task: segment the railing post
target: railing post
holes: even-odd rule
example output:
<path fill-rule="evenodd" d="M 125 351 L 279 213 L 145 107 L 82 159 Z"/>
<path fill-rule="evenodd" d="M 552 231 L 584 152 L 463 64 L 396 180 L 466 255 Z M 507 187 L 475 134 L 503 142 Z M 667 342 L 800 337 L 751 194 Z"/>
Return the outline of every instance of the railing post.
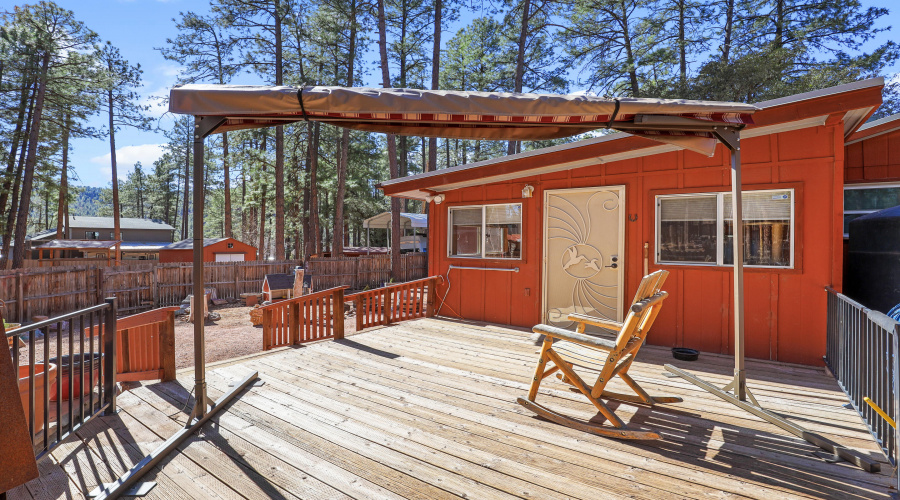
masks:
<path fill-rule="evenodd" d="M 117 299 L 114 297 L 104 299 L 109 307 L 105 310 L 106 314 L 105 323 L 103 328 L 104 332 L 104 389 L 103 389 L 108 405 L 103 415 L 111 415 L 117 413 L 116 400 L 117 338 Z"/>
<path fill-rule="evenodd" d="M 391 323 L 392 309 L 392 291 L 390 286 L 386 286 L 383 291 L 382 322 L 383 325 L 388 325 Z"/>
<path fill-rule="evenodd" d="M 356 314 L 356 332 L 362 331 L 364 327 L 364 321 L 366 312 L 363 300 L 361 296 L 357 295 L 354 299 Z"/>
<path fill-rule="evenodd" d="M 298 345 L 300 342 L 300 306 L 299 302 L 294 302 L 289 305 L 289 320 L 290 342 L 293 345 Z"/>
<path fill-rule="evenodd" d="M 271 339 L 272 333 L 272 311 L 263 308 L 263 350 L 270 350 L 272 343 Z"/>
<path fill-rule="evenodd" d="M 333 336 L 335 340 L 344 338 L 345 334 L 344 327 L 344 288 L 339 288 L 333 292 L 333 308 L 332 313 L 334 317 L 333 320 Z"/>
<path fill-rule="evenodd" d="M 174 311 L 169 311 L 166 315 L 166 319 L 159 324 L 160 360 L 162 375 L 162 382 L 175 380 L 176 376 L 175 359 Z"/>
<path fill-rule="evenodd" d="M 428 282 L 428 288 L 426 300 L 426 317 L 432 317 L 436 314 L 434 308 L 436 293 L 436 288 L 437 278 L 430 278 Z"/>

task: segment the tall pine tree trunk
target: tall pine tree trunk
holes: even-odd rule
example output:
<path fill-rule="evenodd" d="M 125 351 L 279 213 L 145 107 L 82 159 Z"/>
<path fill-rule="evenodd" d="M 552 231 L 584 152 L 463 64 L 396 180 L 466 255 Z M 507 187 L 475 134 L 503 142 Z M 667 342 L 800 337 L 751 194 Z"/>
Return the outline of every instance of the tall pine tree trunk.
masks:
<path fill-rule="evenodd" d="M 440 85 L 439 79 L 440 73 L 440 47 L 442 20 L 442 0 L 435 0 L 434 15 L 434 23 L 431 82 L 431 90 L 438 90 Z M 426 164 L 425 171 L 434 171 L 437 167 L 437 137 L 431 137 L 428 141 L 428 160 Z"/>
<path fill-rule="evenodd" d="M 529 21 L 530 21 L 530 0 L 524 0 L 522 6 L 522 14 L 517 49 L 517 57 L 514 80 L 514 92 L 519 93 L 523 91 L 524 75 L 524 63 Z M 509 141 L 507 150 L 507 154 L 511 155 L 519 152 L 522 144 L 518 141 Z"/>
<path fill-rule="evenodd" d="M 192 140 L 188 139 L 185 145 L 184 185 L 183 190 L 184 195 L 182 213 L 182 240 L 187 239 L 189 235 L 189 219 L 190 175 Z"/>
<path fill-rule="evenodd" d="M 275 250 L 275 258 L 280 261 L 285 260 L 285 216 L 284 193 L 284 133 L 283 126 L 276 126 L 275 139 L 275 170 L 274 174 L 275 180 L 275 232 L 274 236 Z M 275 84 L 279 86 L 283 84 L 283 62 L 282 9 L 281 0 L 275 0 L 274 31 L 275 47 Z"/>
<path fill-rule="evenodd" d="M 67 189 L 68 173 L 67 171 L 68 161 L 69 139 L 71 127 L 71 114 L 68 110 L 65 116 L 62 141 L 62 160 L 59 190 L 57 214 L 57 218 L 56 239 L 65 239 L 64 232 L 64 226 L 69 221 L 65 220 L 67 200 L 68 196 Z"/>
<path fill-rule="evenodd" d="M 399 282 L 401 265 L 400 252 L 400 200 L 395 197 L 391 197 L 391 212 L 392 216 L 391 225 L 391 278 Z M 379 46 L 383 88 L 391 88 L 388 63 L 384 0 L 377 0 L 378 14 Z M 388 133 L 387 140 L 388 157 L 390 174 L 391 179 L 397 178 L 399 173 L 397 158 L 397 149 L 394 135 Z"/>
<path fill-rule="evenodd" d="M 335 219 L 333 235 L 332 256 L 338 257 L 343 255 L 344 234 L 344 200 L 346 192 L 346 183 L 349 155 L 349 129 L 343 129 L 341 139 L 337 170 L 337 187 L 335 195 Z M 357 0 L 351 0 L 350 17 L 350 29 L 348 53 L 347 82 L 347 87 L 354 87 L 354 68 L 358 30 L 357 19 Z"/>
<path fill-rule="evenodd" d="M 224 235 L 227 239 L 233 237 L 233 223 L 232 214 L 231 191 L 231 185 L 229 159 L 228 136 L 227 132 L 222 134 L 223 152 L 224 198 Z"/>
<path fill-rule="evenodd" d="M 308 171 L 309 185 L 308 207 L 309 232 L 306 242 L 306 247 L 305 256 L 307 259 L 311 256 L 321 252 L 319 207 L 318 170 L 318 153 L 320 134 L 320 122 L 308 122 L 308 132 L 310 136 L 309 145 Z"/>
<path fill-rule="evenodd" d="M 43 54 L 37 92 L 28 143 L 28 152 L 24 170 L 18 214 L 15 231 L 12 267 L 18 269 L 24 267 L 25 253 L 25 240 L 27 233 L 27 227 L 34 176 L 34 172 L 37 161 L 37 146 L 39 139 L 41 121 L 48 77 L 51 54 L 49 50 Z"/>
<path fill-rule="evenodd" d="M 114 227 L 114 240 L 116 241 L 115 252 L 115 261 L 118 266 L 121 258 L 120 247 L 121 236 L 120 223 L 120 208 L 118 187 L 117 164 L 115 141 L 114 101 L 113 90 L 109 89 L 107 92 L 108 104 L 108 115 L 109 137 L 111 160 L 112 192 Z M 111 74 L 113 70 L 111 59 L 108 68 Z"/>
<path fill-rule="evenodd" d="M 11 143 L 2 191 L 0 194 L 0 213 L 5 212 L 7 204 L 9 201 L 9 195 L 13 180 L 13 175 L 15 171 L 17 155 L 19 145 L 23 138 L 23 128 L 27 127 L 26 118 L 26 114 L 30 119 L 30 114 L 26 113 L 30 103 L 33 99 L 35 90 L 31 88 L 32 81 L 30 76 L 23 76 L 22 86 L 20 92 L 20 98 L 15 127 L 11 137 Z M 27 137 L 27 128 L 24 134 Z"/>

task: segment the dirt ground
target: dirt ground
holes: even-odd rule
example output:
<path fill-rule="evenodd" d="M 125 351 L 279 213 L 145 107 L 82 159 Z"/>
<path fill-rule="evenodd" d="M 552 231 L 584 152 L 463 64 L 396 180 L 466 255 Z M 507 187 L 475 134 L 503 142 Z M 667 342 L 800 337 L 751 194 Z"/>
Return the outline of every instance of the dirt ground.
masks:
<path fill-rule="evenodd" d="M 221 314 L 221 319 L 214 321 L 207 321 L 205 329 L 206 357 L 207 363 L 228 359 L 261 352 L 263 340 L 263 331 L 262 326 L 253 326 L 250 320 L 249 313 L 251 307 L 246 307 L 239 304 L 210 307 L 210 311 Z M 194 366 L 194 341 L 193 324 L 186 321 L 187 316 L 175 318 L 175 335 L 176 369 Z"/>
<path fill-rule="evenodd" d="M 230 359 L 263 351 L 263 326 L 252 326 L 249 313 L 252 308 L 237 303 L 220 306 L 211 306 L 209 310 L 221 314 L 221 319 L 214 321 L 207 321 L 205 325 L 206 363 Z M 193 324 L 186 321 L 187 316 L 175 318 L 176 369 L 194 366 L 194 349 Z M 355 325 L 355 315 L 345 318 L 346 335 L 353 333 Z"/>

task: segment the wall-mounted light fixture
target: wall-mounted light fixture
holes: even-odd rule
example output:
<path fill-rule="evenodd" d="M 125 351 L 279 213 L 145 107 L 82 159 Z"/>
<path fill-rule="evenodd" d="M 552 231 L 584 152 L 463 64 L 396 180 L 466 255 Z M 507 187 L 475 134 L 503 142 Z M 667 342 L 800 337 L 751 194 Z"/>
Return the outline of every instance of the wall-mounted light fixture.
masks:
<path fill-rule="evenodd" d="M 533 194 L 534 188 L 533 186 L 529 185 L 525 185 L 522 191 L 522 197 L 525 198 L 531 198 Z"/>
<path fill-rule="evenodd" d="M 434 203 L 439 205 L 440 204 L 444 201 L 445 197 L 443 194 L 441 194 L 434 196 L 430 196 L 430 195 L 425 197 L 425 201 L 428 203 L 434 202 Z"/>

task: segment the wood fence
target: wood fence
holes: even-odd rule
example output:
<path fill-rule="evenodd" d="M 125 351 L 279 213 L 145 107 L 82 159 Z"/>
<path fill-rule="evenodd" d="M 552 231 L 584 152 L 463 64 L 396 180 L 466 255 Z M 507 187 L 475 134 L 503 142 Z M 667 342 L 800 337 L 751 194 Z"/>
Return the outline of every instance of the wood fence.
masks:
<path fill-rule="evenodd" d="M 354 257 L 337 257 L 313 258 L 309 260 L 307 270 L 311 277 L 311 283 L 313 290 L 319 290 L 341 286 L 345 286 L 354 289 L 379 288 L 391 281 L 391 262 L 390 255 L 379 254 Z M 401 255 L 401 269 L 399 282 L 407 282 L 427 277 L 427 253 L 408 253 Z"/>
<path fill-rule="evenodd" d="M 161 264 L 145 262 L 133 265 L 124 264 L 116 267 L 94 266 L 40 268 L 0 271 L 0 298 L 6 306 L 2 316 L 9 322 L 27 322 L 36 315 L 53 316 L 90 307 L 114 295 L 117 299 L 119 315 L 131 314 L 160 307 L 177 306 L 192 290 L 192 265 L 188 263 Z M 265 274 L 280 273 L 292 273 L 295 266 L 303 264 L 298 261 L 248 261 L 244 262 L 204 263 L 206 287 L 217 289 L 217 297 L 225 299 L 238 299 L 241 293 L 260 293 Z"/>

